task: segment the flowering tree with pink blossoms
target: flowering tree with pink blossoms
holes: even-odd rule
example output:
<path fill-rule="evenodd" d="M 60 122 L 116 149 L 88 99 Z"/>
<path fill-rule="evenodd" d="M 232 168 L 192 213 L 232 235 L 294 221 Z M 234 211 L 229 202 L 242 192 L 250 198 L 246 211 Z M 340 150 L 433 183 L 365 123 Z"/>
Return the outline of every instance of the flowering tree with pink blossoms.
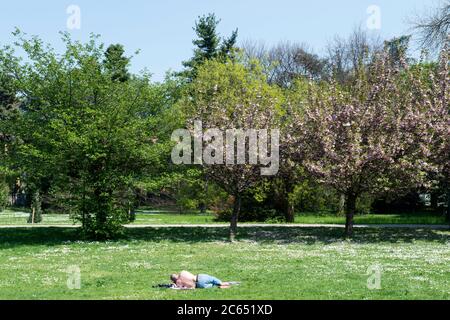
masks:
<path fill-rule="evenodd" d="M 321 182 L 331 186 L 346 196 L 346 235 L 351 236 L 353 232 L 353 221 L 358 197 L 365 193 L 377 194 L 390 191 L 400 192 L 414 186 L 423 185 L 429 172 L 436 172 L 443 167 L 448 140 L 443 132 L 448 129 L 448 89 L 448 72 L 447 63 L 442 63 L 437 77 L 431 75 L 427 81 L 421 80 L 416 71 L 405 64 L 400 67 L 395 67 L 390 62 L 387 54 L 381 54 L 365 73 L 360 75 L 352 87 L 342 88 L 333 83 L 329 86 L 311 84 L 306 101 L 303 106 L 297 108 L 295 121 L 287 138 L 292 141 L 294 156 L 301 161 L 306 170 Z"/>
<path fill-rule="evenodd" d="M 450 92 L 449 88 L 450 84 L 449 56 L 448 43 L 441 52 L 440 60 L 440 64 L 437 77 L 432 77 L 430 80 L 433 84 L 427 89 L 432 92 L 429 111 L 429 122 L 435 136 L 433 140 L 433 149 L 431 161 L 438 166 L 437 178 L 441 181 L 441 185 L 447 189 L 447 219 L 450 223 Z"/>

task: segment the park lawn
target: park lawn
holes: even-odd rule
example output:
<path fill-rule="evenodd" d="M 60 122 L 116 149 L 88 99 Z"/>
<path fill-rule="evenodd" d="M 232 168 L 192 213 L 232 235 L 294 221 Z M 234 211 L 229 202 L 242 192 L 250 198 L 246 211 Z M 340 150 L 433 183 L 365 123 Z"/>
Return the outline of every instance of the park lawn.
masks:
<path fill-rule="evenodd" d="M 17 210 L 8 210 L 8 209 L 0 213 L 0 225 L 21 225 L 28 226 L 27 222 L 29 215 L 29 213 Z M 69 215 L 65 214 L 44 214 L 42 224 L 55 225 L 60 225 L 73 224 L 69 217 Z"/>
<path fill-rule="evenodd" d="M 450 299 L 450 231 L 422 230 L 358 229 L 352 241 L 343 240 L 341 228 L 241 228 L 237 243 L 228 243 L 226 228 L 147 228 L 127 230 L 127 237 L 119 241 L 101 242 L 78 241 L 77 229 L 52 228 L 26 229 L 0 229 L 0 299 L 168 299 L 197 300 L 220 299 L 437 299 Z M 210 273 L 226 280 L 242 281 L 242 285 L 226 290 L 214 289 L 208 290 L 181 291 L 153 288 L 155 284 L 168 283 L 168 274 L 186 269 L 196 273 Z M 381 290 L 368 290 L 367 285 L 367 269 L 372 266 L 382 267 Z M 71 290 L 67 287 L 68 269 L 72 266 L 78 266 L 81 271 L 81 290 Z"/>
<path fill-rule="evenodd" d="M 227 222 L 216 222 L 213 214 L 207 214 L 185 213 L 181 214 L 168 212 L 156 212 L 142 210 L 137 212 L 136 217 L 135 225 L 142 225 L 195 224 L 223 224 Z M 418 213 L 416 214 L 402 214 L 380 215 L 373 214 L 367 215 L 357 215 L 355 218 L 355 224 L 446 224 L 445 217 L 424 213 Z M 345 224 L 345 217 L 329 214 L 299 213 L 295 219 L 295 223 L 302 224 Z M 0 225 L 27 225 L 27 221 L 29 214 L 20 211 L 6 210 L 0 214 Z M 74 223 L 67 214 L 44 214 L 42 224 L 49 225 L 70 225 Z M 271 220 L 265 223 L 273 223 Z"/>
<path fill-rule="evenodd" d="M 417 213 L 413 214 L 385 214 L 387 215 L 376 214 L 356 215 L 354 219 L 355 224 L 369 224 L 367 225 L 376 224 L 431 224 L 442 225 L 447 224 L 446 221 L 445 216 L 441 215 L 435 215 L 428 213 Z M 304 213 L 296 216 L 295 219 L 295 223 L 308 224 L 345 224 L 345 216 L 338 216 L 329 214 L 327 215 L 319 215 L 312 213 Z"/>
<path fill-rule="evenodd" d="M 438 216 L 428 213 L 419 213 L 417 214 L 401 214 L 379 215 L 375 214 L 365 215 L 359 215 L 355 216 L 355 224 L 438 224 L 446 224 L 445 216 Z M 210 214 L 202 215 L 193 213 L 185 214 L 162 213 L 152 214 L 142 214 L 137 213 L 135 224 L 216 224 L 214 223 L 222 224 L 228 222 L 218 222 L 214 220 L 214 215 Z M 328 214 L 301 213 L 296 215 L 294 223 L 303 224 L 345 224 L 345 216 L 340 216 Z M 273 224 L 273 221 L 267 221 L 263 223 Z M 243 222 L 245 223 L 251 223 L 253 222 Z"/>

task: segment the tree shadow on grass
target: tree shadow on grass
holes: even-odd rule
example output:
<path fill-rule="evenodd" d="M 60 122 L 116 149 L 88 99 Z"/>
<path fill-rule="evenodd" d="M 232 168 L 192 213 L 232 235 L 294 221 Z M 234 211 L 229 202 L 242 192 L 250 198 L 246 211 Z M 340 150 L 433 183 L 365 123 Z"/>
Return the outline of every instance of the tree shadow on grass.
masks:
<path fill-rule="evenodd" d="M 257 230 L 247 230 L 246 238 L 251 239 L 258 242 L 267 243 L 273 242 L 282 244 L 297 243 L 302 243 L 311 245 L 316 244 L 331 244 L 347 240 L 344 234 L 344 229 L 340 228 L 288 228 L 280 232 L 280 231 L 268 228 Z M 429 229 L 414 229 L 362 228 L 354 229 L 354 234 L 352 238 L 347 241 L 360 244 L 381 243 L 413 243 L 416 241 L 424 241 L 445 244 L 450 242 L 450 231 L 441 231 Z"/>
<path fill-rule="evenodd" d="M 0 229 L 0 250 L 17 246 L 38 245 L 48 245 L 46 246 L 60 245 L 69 242 L 80 240 L 79 230 L 72 228 L 58 228 L 54 227 L 42 228 L 27 228 L 10 228 Z"/>
<path fill-rule="evenodd" d="M 344 241 L 343 228 L 309 228 L 255 227 L 239 228 L 238 241 L 249 241 L 264 244 L 276 243 L 281 244 L 321 244 L 325 245 Z M 179 227 L 175 228 L 136 228 L 126 230 L 125 236 L 113 242 L 143 241 L 152 242 L 160 242 L 167 241 L 177 243 L 186 243 L 190 244 L 206 242 L 228 242 L 228 228 L 204 228 L 200 227 L 188 228 Z M 79 230 L 72 228 L 38 228 L 32 229 L 20 228 L 0 229 L 0 249 L 5 249 L 17 246 L 36 245 L 54 246 L 76 242 L 87 243 L 91 241 L 81 240 Z M 354 243 L 364 244 L 375 243 L 413 243 L 417 241 L 423 241 L 443 244 L 450 243 L 450 231 L 441 231 L 426 229 L 356 229 L 354 236 L 350 241 Z"/>

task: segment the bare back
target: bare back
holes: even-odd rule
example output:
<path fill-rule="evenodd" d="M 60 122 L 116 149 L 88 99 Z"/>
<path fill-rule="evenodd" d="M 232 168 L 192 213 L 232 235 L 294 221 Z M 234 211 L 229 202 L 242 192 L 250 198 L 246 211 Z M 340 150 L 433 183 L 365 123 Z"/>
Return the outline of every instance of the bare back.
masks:
<path fill-rule="evenodd" d="M 176 285 L 179 287 L 191 288 L 195 288 L 196 286 L 196 276 L 191 273 L 187 271 L 182 271 L 179 275 L 179 277 L 177 281 L 176 280 Z"/>

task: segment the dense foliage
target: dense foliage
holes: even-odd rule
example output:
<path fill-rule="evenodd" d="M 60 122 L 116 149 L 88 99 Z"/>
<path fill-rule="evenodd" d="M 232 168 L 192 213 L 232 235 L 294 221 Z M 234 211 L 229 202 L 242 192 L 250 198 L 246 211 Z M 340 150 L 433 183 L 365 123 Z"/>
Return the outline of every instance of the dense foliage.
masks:
<path fill-rule="evenodd" d="M 186 210 L 214 211 L 218 219 L 231 221 L 230 236 L 234 239 L 238 221 L 294 221 L 295 212 L 330 212 L 347 216 L 347 235 L 351 235 L 354 215 L 388 207 L 390 203 L 410 201 L 413 209 L 419 208 L 420 194 L 431 194 L 431 208 L 439 212 L 450 199 L 450 142 L 448 49 L 444 45 L 439 61 L 417 61 L 408 56 L 409 36 L 402 36 L 380 43 L 371 43 L 362 31 L 358 29 L 348 40 L 336 38 L 328 49 L 328 56 L 318 56 L 305 46 L 283 43 L 271 49 L 248 45 L 241 49 L 237 47 L 237 30 L 228 38 L 222 38 L 216 30 L 220 20 L 211 14 L 200 17 L 196 24 L 193 57 L 183 64 L 185 70 L 168 75 L 162 83 L 153 83 L 148 73 L 134 74 L 129 70 L 132 60 L 120 43 L 105 47 L 95 35 L 86 43 L 73 41 L 66 33 L 61 35 L 66 49 L 60 54 L 37 37 L 30 37 L 16 29 L 14 45 L 0 48 L 0 209 L 15 202 L 19 195 L 26 195 L 25 203 L 30 209 L 29 223 L 39 223 L 47 210 L 63 210 L 82 223 L 84 234 L 97 239 L 111 238 L 120 234 L 124 225 L 134 219 L 134 210 L 141 205 L 174 205 L 180 213 Z M 274 177 L 261 175 L 261 164 L 201 164 L 177 165 L 170 160 L 175 142 L 170 139 L 174 130 L 185 128 L 195 136 L 195 122 L 201 120 L 204 129 L 226 129 L 280 130 L 279 169 Z M 207 138 L 202 146 L 212 151 Z"/>

